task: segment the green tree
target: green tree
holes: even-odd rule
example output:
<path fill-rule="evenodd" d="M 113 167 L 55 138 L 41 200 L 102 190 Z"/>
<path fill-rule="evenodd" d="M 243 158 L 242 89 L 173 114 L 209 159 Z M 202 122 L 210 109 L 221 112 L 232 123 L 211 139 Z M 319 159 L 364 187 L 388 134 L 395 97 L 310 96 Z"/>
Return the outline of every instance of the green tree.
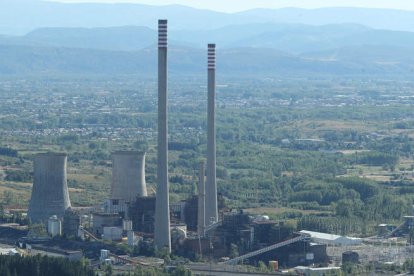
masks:
<path fill-rule="evenodd" d="M 259 271 L 264 273 L 268 272 L 268 268 L 264 262 L 263 261 L 259 261 L 258 264 Z"/>
<path fill-rule="evenodd" d="M 230 248 L 230 258 L 235 258 L 239 256 L 239 250 L 237 245 L 233 243 L 231 243 Z"/>
<path fill-rule="evenodd" d="M 111 265 L 109 264 L 107 264 L 104 269 L 105 275 L 106 276 L 112 276 L 113 274 L 113 270 Z"/>

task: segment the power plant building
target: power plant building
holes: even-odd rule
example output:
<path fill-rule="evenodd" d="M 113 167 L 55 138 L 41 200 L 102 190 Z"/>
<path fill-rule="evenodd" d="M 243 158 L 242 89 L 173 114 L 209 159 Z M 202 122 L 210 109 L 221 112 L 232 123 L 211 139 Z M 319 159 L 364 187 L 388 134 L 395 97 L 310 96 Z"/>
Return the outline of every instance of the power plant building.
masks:
<path fill-rule="evenodd" d="M 71 208 L 67 210 L 66 211 L 63 218 L 62 227 L 62 232 L 67 236 L 77 236 L 78 234 L 79 227 L 81 224 L 81 219 L 80 214 Z"/>
<path fill-rule="evenodd" d="M 154 229 L 156 202 L 156 197 L 143 197 L 139 198 L 129 206 L 129 216 L 132 221 L 132 226 L 134 231 L 137 231 L 148 234 L 152 234 L 156 231 Z"/>
<path fill-rule="evenodd" d="M 62 153 L 41 153 L 34 156 L 34 179 L 31 198 L 29 205 L 28 215 L 32 222 L 33 223 L 46 223 L 51 216 L 55 215 L 59 218 L 63 217 L 65 212 L 71 205 L 68 192 L 66 166 L 67 168 L 67 155 Z"/>
<path fill-rule="evenodd" d="M 48 232 L 50 236 L 54 237 L 62 234 L 62 224 L 60 219 L 58 219 L 56 215 L 54 215 L 48 219 L 48 225 L 47 232 Z"/>

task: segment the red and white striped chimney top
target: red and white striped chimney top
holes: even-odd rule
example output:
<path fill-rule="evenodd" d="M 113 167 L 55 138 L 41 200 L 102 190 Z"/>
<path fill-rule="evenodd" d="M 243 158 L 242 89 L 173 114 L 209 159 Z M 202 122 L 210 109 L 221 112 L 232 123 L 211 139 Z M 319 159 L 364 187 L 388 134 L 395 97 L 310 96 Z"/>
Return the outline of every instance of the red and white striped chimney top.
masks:
<path fill-rule="evenodd" d="M 215 69 L 216 67 L 216 44 L 208 44 L 208 69 Z"/>
<path fill-rule="evenodd" d="M 167 48 L 168 44 L 167 37 L 168 25 L 168 21 L 164 19 L 160 19 L 158 22 L 158 47 L 161 48 Z"/>

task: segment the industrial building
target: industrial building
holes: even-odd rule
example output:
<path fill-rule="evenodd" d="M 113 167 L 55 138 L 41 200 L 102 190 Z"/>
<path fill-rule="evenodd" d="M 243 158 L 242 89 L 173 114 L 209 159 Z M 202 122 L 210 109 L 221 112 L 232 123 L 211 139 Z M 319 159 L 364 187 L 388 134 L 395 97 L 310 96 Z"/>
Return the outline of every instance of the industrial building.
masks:
<path fill-rule="evenodd" d="M 137 197 L 134 197 L 136 198 L 130 200 L 120 199 L 109 199 L 105 201 L 102 205 L 102 211 L 103 213 L 112 214 L 118 214 L 123 218 L 128 218 L 129 216 L 129 207 L 131 203 L 135 201 Z M 140 197 L 143 198 L 145 197 Z"/>
<path fill-rule="evenodd" d="M 117 225 L 120 229 L 122 225 L 122 219 L 119 214 L 96 213 L 95 213 L 93 215 L 93 223 L 92 230 L 93 234 L 97 237 L 102 237 L 100 236 L 104 234 L 104 228 L 107 227 L 117 227 Z"/>
<path fill-rule="evenodd" d="M 62 233 L 62 224 L 60 218 L 59 220 L 55 214 L 54 216 L 50 217 L 48 221 L 48 226 L 47 231 L 49 235 L 53 237 L 56 236 L 60 236 Z"/>
<path fill-rule="evenodd" d="M 155 228 L 155 221 L 156 197 L 138 197 L 131 205 L 129 208 L 129 212 L 130 216 L 129 217 L 132 221 L 132 226 L 133 230 L 139 232 L 147 234 L 154 234 Z"/>
<path fill-rule="evenodd" d="M 49 229 L 52 235 L 77 236 L 80 227 L 89 230 L 94 237 L 105 236 L 105 230 L 119 233 L 113 227 L 123 229 L 123 221 L 130 220 L 132 230 L 154 236 L 154 243 L 159 248 L 166 247 L 171 251 L 171 228 L 181 230 L 174 230 L 179 232 L 183 230 L 182 224 L 185 223 L 185 231 L 198 232 L 199 236 L 204 237 L 206 228 L 219 222 L 216 176 L 215 92 L 215 70 L 216 48 L 215 44 L 208 44 L 207 55 L 208 90 L 208 144 L 206 174 L 204 168 L 204 162 L 200 164 L 199 187 L 199 194 L 192 197 L 188 200 L 173 204 L 169 204 L 168 153 L 168 57 L 167 20 L 159 20 L 158 25 L 158 136 L 157 159 L 157 186 L 156 197 L 147 197 L 147 189 L 145 179 L 145 152 L 127 151 L 120 151 L 112 153 L 112 178 L 110 196 L 100 207 L 92 209 L 87 216 L 91 217 L 87 226 L 82 223 L 82 214 L 71 208 L 67 187 L 66 172 L 66 166 L 67 158 L 66 154 L 40 154 L 35 157 L 34 165 L 35 177 L 31 203 L 29 209 L 29 215 L 33 222 L 45 222 L 49 219 Z M 175 226 L 171 227 L 171 219 Z"/>
<path fill-rule="evenodd" d="M 62 226 L 62 230 L 63 234 L 69 237 L 71 237 L 69 236 L 75 237 L 78 235 L 78 231 L 79 227 L 81 224 L 81 217 L 79 213 L 70 208 L 71 209 L 66 210 L 66 211 L 63 218 Z"/>
<path fill-rule="evenodd" d="M 299 232 L 303 234 L 308 234 L 314 242 L 330 245 L 337 246 L 355 245 L 359 245 L 362 244 L 362 239 L 358 238 L 348 237 L 330 234 L 317 232 L 303 230 Z"/>
<path fill-rule="evenodd" d="M 19 251 L 18 251 L 14 248 L 12 248 L 0 247 L 0 255 L 5 255 L 9 256 L 20 255 Z"/>
<path fill-rule="evenodd" d="M 327 253 L 327 245 L 357 245 L 361 243 L 359 239 L 306 231 L 294 233 L 282 223 L 273 221 L 265 216 L 251 217 L 240 210 L 233 212 L 226 208 L 223 196 L 217 193 L 216 164 L 216 44 L 207 44 L 207 159 L 200 162 L 198 180 L 198 195 L 192 195 L 186 200 L 170 204 L 169 199 L 168 154 L 168 61 L 167 20 L 159 20 L 158 25 L 158 130 L 157 153 L 157 181 L 156 196 L 148 196 L 145 175 L 145 152 L 127 151 L 120 151 L 112 153 L 112 176 L 111 189 L 107 200 L 100 205 L 88 208 L 84 213 L 71 207 L 66 180 L 67 154 L 39 154 L 34 157 L 34 182 L 31 202 L 29 208 L 29 215 L 33 222 L 48 222 L 48 232 L 53 236 L 61 235 L 119 242 L 128 236 L 128 245 L 149 245 L 153 248 L 172 250 L 186 257 L 195 258 L 196 254 L 204 255 L 209 254 L 211 258 L 232 257 L 227 263 L 234 264 L 244 261 L 255 265 L 258 261 L 272 261 L 283 266 L 307 265 L 316 263 L 325 265 L 329 260 Z M 124 258 L 115 256 L 119 261 Z"/>
<path fill-rule="evenodd" d="M 299 267 L 295 267 L 295 271 L 300 275 L 307 276 L 316 276 L 331 275 L 335 275 L 341 271 L 341 267 L 327 267 L 317 268 L 313 267 L 297 266 Z"/>

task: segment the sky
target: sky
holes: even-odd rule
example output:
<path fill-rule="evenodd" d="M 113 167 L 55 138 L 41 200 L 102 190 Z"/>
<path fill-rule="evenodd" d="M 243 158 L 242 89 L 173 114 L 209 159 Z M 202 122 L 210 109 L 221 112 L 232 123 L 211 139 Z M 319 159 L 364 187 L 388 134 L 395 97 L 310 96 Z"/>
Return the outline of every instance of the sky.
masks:
<path fill-rule="evenodd" d="M 355 7 L 380 8 L 410 10 L 414 10 L 414 1 L 410 0 L 51 0 L 54 1 L 70 3 L 89 2 L 95 2 L 112 3 L 121 2 L 136 3 L 152 5 L 160 5 L 179 4 L 203 9 L 207 9 L 225 12 L 234 12 L 257 8 L 274 8 L 293 7 L 306 8 L 337 7 Z"/>

